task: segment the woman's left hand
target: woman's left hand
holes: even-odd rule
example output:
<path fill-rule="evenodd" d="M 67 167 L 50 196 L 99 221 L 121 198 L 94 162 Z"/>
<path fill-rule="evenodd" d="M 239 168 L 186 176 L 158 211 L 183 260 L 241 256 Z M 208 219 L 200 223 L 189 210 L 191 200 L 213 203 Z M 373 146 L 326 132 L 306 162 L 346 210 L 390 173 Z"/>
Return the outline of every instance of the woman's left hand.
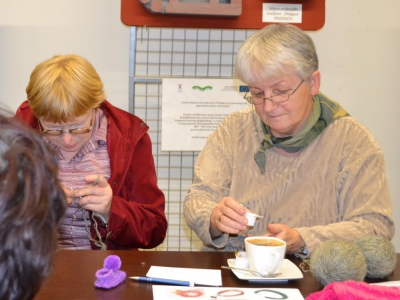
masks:
<path fill-rule="evenodd" d="M 286 252 L 291 253 L 300 253 L 302 248 L 306 245 L 303 239 L 300 234 L 296 230 L 289 227 L 283 224 L 268 224 L 267 228 L 269 232 L 265 235 L 268 236 L 279 238 L 285 241 L 287 245 L 286 248 Z"/>
<path fill-rule="evenodd" d="M 102 216 L 106 221 L 108 218 L 111 206 L 113 194 L 112 190 L 106 179 L 102 176 L 98 175 L 89 175 L 85 177 L 85 181 L 89 184 L 86 187 L 75 192 L 75 197 L 81 197 L 77 204 L 87 210 L 90 210 L 97 213 Z"/>

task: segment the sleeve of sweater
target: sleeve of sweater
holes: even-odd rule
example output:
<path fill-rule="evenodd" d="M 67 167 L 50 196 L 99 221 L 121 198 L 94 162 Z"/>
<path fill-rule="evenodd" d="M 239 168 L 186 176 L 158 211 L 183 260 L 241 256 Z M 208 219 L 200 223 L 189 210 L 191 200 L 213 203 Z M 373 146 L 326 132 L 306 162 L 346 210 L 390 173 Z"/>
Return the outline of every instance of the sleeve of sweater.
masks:
<path fill-rule="evenodd" d="M 340 169 L 338 171 L 335 184 L 337 207 L 339 217 L 336 223 L 332 223 L 325 226 L 319 226 L 296 228 L 306 242 L 309 252 L 310 256 L 323 241 L 330 239 L 340 239 L 352 241 L 364 235 L 379 235 L 391 240 L 394 234 L 394 223 L 392 217 L 392 207 L 386 175 L 385 164 L 383 154 L 372 135 L 362 126 L 353 126 L 347 131 L 342 134 L 347 134 L 346 141 L 343 146 Z"/>
<path fill-rule="evenodd" d="M 232 134 L 232 127 L 228 116 L 220 125 L 208 138 L 205 146 L 198 157 L 194 170 L 195 176 L 193 183 L 190 187 L 187 195 L 184 201 L 184 214 L 187 224 L 197 235 L 203 243 L 207 246 L 215 248 L 222 248 L 226 246 L 228 239 L 228 234 L 224 234 L 215 239 L 212 239 L 209 231 L 210 227 L 210 218 L 213 210 L 223 197 L 229 196 L 232 177 Z"/>

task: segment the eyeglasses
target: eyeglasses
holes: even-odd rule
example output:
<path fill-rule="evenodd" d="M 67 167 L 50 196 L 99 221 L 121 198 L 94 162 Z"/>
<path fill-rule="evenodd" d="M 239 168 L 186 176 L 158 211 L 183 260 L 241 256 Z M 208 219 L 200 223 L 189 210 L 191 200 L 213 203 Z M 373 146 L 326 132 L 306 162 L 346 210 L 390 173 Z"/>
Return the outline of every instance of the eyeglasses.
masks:
<path fill-rule="evenodd" d="M 287 101 L 291 95 L 293 95 L 298 89 L 304 81 L 303 79 L 298 86 L 291 93 L 287 93 L 285 92 L 279 93 L 270 97 L 252 96 L 247 96 L 247 91 L 244 97 L 250 104 L 258 105 L 262 104 L 266 101 L 264 100 L 269 100 L 275 104 L 280 104 Z"/>
<path fill-rule="evenodd" d="M 91 132 L 92 128 L 93 118 L 93 114 L 92 112 L 92 117 L 90 123 L 90 127 L 86 127 L 74 129 L 66 130 L 67 131 L 59 130 L 50 130 L 44 129 L 39 119 L 38 120 L 39 130 L 42 134 L 50 136 L 60 136 L 66 133 L 68 133 L 72 135 L 78 135 L 87 133 Z"/>

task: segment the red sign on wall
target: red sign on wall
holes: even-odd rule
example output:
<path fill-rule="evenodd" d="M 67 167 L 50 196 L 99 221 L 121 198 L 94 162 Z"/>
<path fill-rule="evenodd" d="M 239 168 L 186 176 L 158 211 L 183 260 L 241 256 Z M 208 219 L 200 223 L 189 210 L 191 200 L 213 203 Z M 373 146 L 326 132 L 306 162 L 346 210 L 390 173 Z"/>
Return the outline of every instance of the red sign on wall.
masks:
<path fill-rule="evenodd" d="M 123 23 L 129 26 L 134 26 L 196 28 L 241 29 L 258 29 L 272 23 L 284 22 L 291 23 L 305 30 L 318 30 L 322 28 L 325 22 L 325 0 L 282 0 L 278 1 L 248 0 L 171 0 L 167 1 L 159 0 L 121 0 L 121 19 Z M 275 12 L 267 12 L 266 7 L 273 5 L 278 8 Z M 282 7 L 281 12 L 278 7 Z M 279 17 L 274 17 L 276 13 Z M 295 8 L 291 11 L 291 7 Z M 281 13 L 280 18 L 278 13 Z"/>

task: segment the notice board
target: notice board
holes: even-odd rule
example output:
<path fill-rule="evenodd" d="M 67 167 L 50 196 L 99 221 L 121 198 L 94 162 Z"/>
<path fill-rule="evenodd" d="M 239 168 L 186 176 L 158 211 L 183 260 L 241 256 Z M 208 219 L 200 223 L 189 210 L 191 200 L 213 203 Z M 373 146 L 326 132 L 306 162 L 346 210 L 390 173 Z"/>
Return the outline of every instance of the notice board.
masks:
<path fill-rule="evenodd" d="M 294 1 L 284 0 L 276 1 L 254 0 L 245 0 L 241 2 L 242 7 L 241 14 L 237 16 L 212 16 L 185 14 L 157 13 L 150 12 L 139 0 L 121 0 L 121 19 L 124 24 L 130 26 L 137 26 L 183 28 L 199 28 L 222 29 L 259 29 L 269 24 L 279 22 L 263 21 L 263 8 L 265 4 L 278 4 L 276 5 L 292 4 L 301 5 L 301 22 L 294 22 L 287 21 L 287 23 L 291 23 L 304 30 L 316 31 L 322 28 L 325 22 L 325 0 L 300 0 Z M 175 0 L 175 5 L 179 5 L 179 1 Z M 161 0 L 165 3 L 169 0 Z M 210 4 L 216 0 L 210 0 Z M 226 5 L 230 5 L 229 0 Z"/>

